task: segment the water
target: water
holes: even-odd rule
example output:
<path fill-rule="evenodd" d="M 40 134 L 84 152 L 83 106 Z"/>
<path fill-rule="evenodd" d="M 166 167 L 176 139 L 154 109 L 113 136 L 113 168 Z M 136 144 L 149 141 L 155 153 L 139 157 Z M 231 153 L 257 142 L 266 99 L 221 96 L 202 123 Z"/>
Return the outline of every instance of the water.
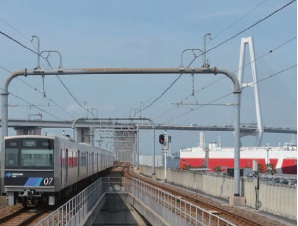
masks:
<path fill-rule="evenodd" d="M 178 168 L 179 170 L 180 166 L 180 158 L 178 157 L 173 158 L 169 157 L 167 157 L 167 168 L 176 169 Z"/>

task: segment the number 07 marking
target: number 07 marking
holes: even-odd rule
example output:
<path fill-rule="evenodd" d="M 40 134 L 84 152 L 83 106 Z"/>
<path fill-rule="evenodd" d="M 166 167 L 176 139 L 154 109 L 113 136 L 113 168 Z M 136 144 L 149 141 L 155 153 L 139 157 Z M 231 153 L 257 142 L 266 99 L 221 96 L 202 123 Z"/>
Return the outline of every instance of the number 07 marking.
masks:
<path fill-rule="evenodd" d="M 53 180 L 53 178 L 44 178 L 43 182 L 45 186 L 46 185 L 51 185 L 51 184 Z"/>

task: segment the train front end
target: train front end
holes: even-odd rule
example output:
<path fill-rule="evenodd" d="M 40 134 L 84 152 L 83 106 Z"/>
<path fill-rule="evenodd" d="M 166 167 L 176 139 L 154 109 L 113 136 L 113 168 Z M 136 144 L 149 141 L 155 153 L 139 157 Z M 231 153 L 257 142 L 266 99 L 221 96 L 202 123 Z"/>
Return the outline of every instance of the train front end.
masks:
<path fill-rule="evenodd" d="M 8 205 L 14 205 L 21 202 L 25 207 L 29 203 L 35 204 L 39 202 L 46 202 L 50 205 L 53 205 L 55 201 L 54 194 L 54 182 L 54 138 L 42 136 L 14 136 L 5 138 L 4 171 L 4 189 L 8 197 Z"/>

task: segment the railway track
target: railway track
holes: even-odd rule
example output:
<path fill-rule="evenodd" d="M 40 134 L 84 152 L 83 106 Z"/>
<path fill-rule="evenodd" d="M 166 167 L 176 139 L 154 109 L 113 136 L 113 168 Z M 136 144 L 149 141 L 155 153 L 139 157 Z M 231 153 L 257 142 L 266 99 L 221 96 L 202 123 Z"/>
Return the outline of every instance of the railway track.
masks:
<path fill-rule="evenodd" d="M 0 226 L 4 225 L 15 226 L 26 226 L 33 222 L 37 219 L 41 217 L 45 217 L 52 209 L 53 208 L 46 208 L 41 206 L 39 207 L 24 208 L 20 205 L 15 205 L 17 206 L 9 206 L 1 209 L 0 212 Z"/>
<path fill-rule="evenodd" d="M 19 204 L 12 206 L 7 206 L 3 208 L 0 208 L 0 226 L 8 226 L 6 225 L 12 226 L 16 225 L 21 226 L 35 225 L 36 224 L 56 209 L 58 209 L 60 205 L 63 205 L 63 203 L 67 202 L 68 199 L 67 199 L 54 206 L 40 206 L 24 208 L 21 204 Z M 113 170 L 118 167 L 118 165 L 116 165 L 110 168 Z M 120 172 L 120 176 L 124 173 Z"/>
<path fill-rule="evenodd" d="M 123 166 L 123 172 L 124 176 L 138 179 L 169 193 L 193 204 L 214 214 L 218 215 L 223 218 L 233 223 L 238 226 L 281 226 L 286 224 L 275 221 L 266 217 L 245 209 L 227 205 L 219 203 L 203 196 L 198 193 L 193 193 L 185 189 L 161 182 L 156 181 L 134 173 L 133 168 L 128 164 Z M 200 212 L 196 214 L 201 214 Z"/>
<path fill-rule="evenodd" d="M 223 218 L 233 223 L 238 226 L 268 226 L 277 226 L 286 225 L 281 223 L 260 215 L 256 213 L 239 208 L 219 203 L 203 196 L 197 193 L 193 193 L 182 188 L 171 185 L 161 182 L 156 181 L 134 173 L 133 166 L 129 163 L 122 163 L 113 168 L 113 170 L 118 172 L 120 177 L 122 176 L 130 178 L 135 178 L 139 180 L 143 181 L 151 185 L 159 188 L 171 194 L 210 212 Z M 5 225 L 34 225 L 47 216 L 52 211 L 46 208 L 38 209 L 34 211 L 29 209 L 24 209 L 21 204 L 14 206 L 10 206 L 0 209 L 0 226 Z M 194 213 L 195 209 L 189 206 L 189 212 Z M 173 200 L 168 200 L 169 203 Z M 197 215 L 202 214 L 198 212 Z"/>

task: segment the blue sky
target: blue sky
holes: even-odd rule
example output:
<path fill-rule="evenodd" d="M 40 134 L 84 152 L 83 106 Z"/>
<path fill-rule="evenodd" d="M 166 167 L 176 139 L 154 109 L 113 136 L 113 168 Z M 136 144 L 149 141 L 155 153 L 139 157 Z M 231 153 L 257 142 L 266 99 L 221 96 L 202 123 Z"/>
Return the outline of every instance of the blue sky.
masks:
<path fill-rule="evenodd" d="M 212 40 L 207 39 L 207 57 L 210 65 L 229 70 L 237 74 L 239 59 L 241 38 L 252 36 L 254 41 L 258 78 L 263 80 L 259 85 L 264 126 L 297 128 L 297 38 L 297 2 L 280 9 L 291 1 L 264 0 L 254 1 L 138 1 L 134 0 L 124 1 L 51 1 L 15 0 L 2 2 L 0 10 L 0 31 L 37 52 L 37 42 L 31 42 L 31 35 L 39 36 L 41 51 L 50 50 L 59 51 L 62 55 L 64 68 L 108 67 L 179 67 L 181 51 L 190 48 L 204 49 L 204 34 L 211 33 Z M 81 75 L 60 77 L 69 90 L 81 105 L 94 108 L 99 117 L 123 117 L 134 116 L 136 108 L 145 107 L 151 104 L 179 75 Z M 150 118 L 158 123 L 171 123 L 185 126 L 194 123 L 201 125 L 233 125 L 234 111 L 232 107 L 212 106 L 205 106 L 190 112 L 189 106 L 182 105 L 176 103 L 192 104 L 196 102 L 207 104 L 218 98 L 217 104 L 233 102 L 233 95 L 224 96 L 232 92 L 232 83 L 222 75 L 196 75 L 193 85 L 191 75 L 183 75 L 163 96 L 150 107 L 141 112 L 142 116 Z M 26 119 L 33 115 L 41 112 L 45 120 L 69 120 L 87 115 L 86 110 L 80 107 L 57 78 L 53 76 L 45 78 L 44 85 L 41 77 L 32 77 L 22 78 L 28 85 L 17 79 L 12 82 L 9 91 L 17 97 L 10 96 L 9 103 L 15 107 L 9 107 L 9 118 Z M 1 34 L 0 39 L 0 85 L 9 76 L 10 72 L 25 68 L 32 69 L 37 66 L 37 56 Z M 245 123 L 255 122 L 254 105 L 251 91 L 244 90 L 242 100 L 241 121 Z M 197 145 L 199 141 L 199 133 L 179 133 L 172 131 L 174 149 Z M 233 145 L 232 134 L 220 133 L 207 133 L 207 140 L 217 140 L 220 135 L 222 145 Z M 275 146 L 280 142 L 290 141 L 292 137 L 288 135 L 265 135 L 263 145 L 270 143 Z M 58 56 L 53 54 L 48 58 L 53 68 L 58 68 Z M 190 51 L 182 57 L 185 67 L 194 57 Z M 203 59 L 199 56 L 190 67 L 202 67 Z M 250 81 L 250 66 L 245 68 L 245 80 Z M 49 68 L 48 64 L 43 59 L 41 63 L 42 68 Z M 252 138 L 247 138 L 244 143 L 250 146 Z M 31 106 L 27 102 L 41 107 L 44 111 Z M 193 86 L 195 91 L 195 96 L 191 95 Z M 40 94 L 44 91 L 47 98 Z M 274 11 L 281 10 L 270 16 Z M 22 97 L 27 103 L 18 98 Z"/>

